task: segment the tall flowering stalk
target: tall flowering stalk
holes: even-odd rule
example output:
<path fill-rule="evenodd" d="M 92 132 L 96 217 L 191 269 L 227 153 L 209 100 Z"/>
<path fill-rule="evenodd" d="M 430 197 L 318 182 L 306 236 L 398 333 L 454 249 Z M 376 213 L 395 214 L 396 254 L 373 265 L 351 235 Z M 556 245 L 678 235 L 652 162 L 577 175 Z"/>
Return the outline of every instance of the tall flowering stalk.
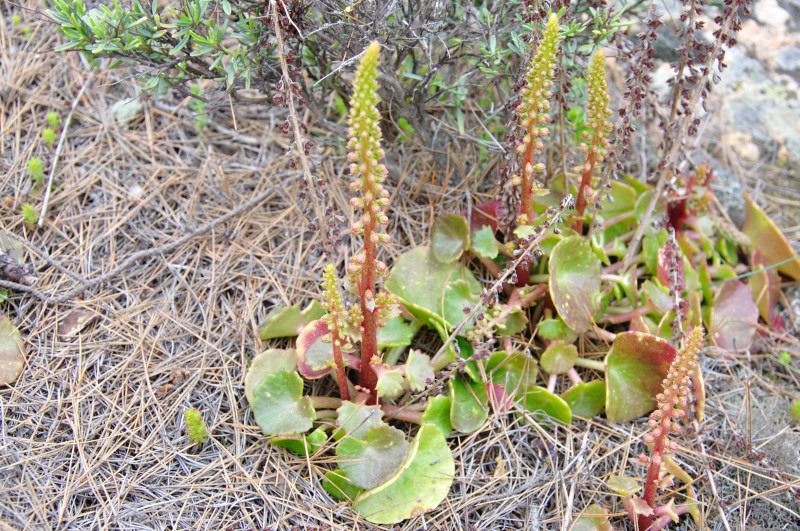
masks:
<path fill-rule="evenodd" d="M 588 203 L 588 194 L 595 168 L 602 163 L 609 145 L 608 137 L 611 130 L 611 112 L 609 106 L 610 101 L 605 70 L 605 55 L 601 50 L 597 50 L 592 59 L 587 74 L 588 100 L 586 110 L 586 125 L 590 130 L 583 132 L 589 143 L 583 145 L 584 153 L 584 164 L 581 169 L 581 180 L 577 196 L 576 209 L 579 217 L 582 217 Z M 577 225 L 582 226 L 582 222 L 578 221 Z"/>
<path fill-rule="evenodd" d="M 667 375 L 662 384 L 663 390 L 656 398 L 658 406 L 651 414 L 648 424 L 652 430 L 645 436 L 645 440 L 651 447 L 651 457 L 642 456 L 648 463 L 648 467 L 643 498 L 631 500 L 628 509 L 632 519 L 636 516 L 638 523 L 638 529 L 645 530 L 661 529 L 671 520 L 677 520 L 678 515 L 686 511 L 685 507 L 675 507 L 672 499 L 666 506 L 656 506 L 656 498 L 657 490 L 663 479 L 661 469 L 665 456 L 677 449 L 677 444 L 669 439 L 669 434 L 678 434 L 681 430 L 680 420 L 687 415 L 688 399 L 691 389 L 692 375 L 697 367 L 697 356 L 703 344 L 703 331 L 701 327 L 694 327 L 686 337 L 683 346 L 672 363 Z"/>
<path fill-rule="evenodd" d="M 544 164 L 535 162 L 537 153 L 543 149 L 544 145 L 540 138 L 545 137 L 550 133 L 548 127 L 551 92 L 558 48 L 561 39 L 557 17 L 554 13 L 548 19 L 543 36 L 536 53 L 532 59 L 528 73 L 527 82 L 521 97 L 521 101 L 517 109 L 520 125 L 525 128 L 525 133 L 517 151 L 522 157 L 521 174 L 513 181 L 521 186 L 521 215 L 518 224 L 530 224 L 534 218 L 533 199 L 535 192 L 535 175 L 544 171 Z"/>
<path fill-rule="evenodd" d="M 322 286 L 324 291 L 323 306 L 327 311 L 325 321 L 329 331 L 335 366 L 337 382 L 340 391 L 340 395 L 343 400 L 350 400 L 349 386 L 345 372 L 342 351 L 351 346 L 344 328 L 349 318 L 348 312 L 345 310 L 341 294 L 339 290 L 334 265 L 329 263 L 324 270 Z"/>
<path fill-rule="evenodd" d="M 361 368 L 359 384 L 363 390 L 371 392 L 369 401 L 374 404 L 377 400 L 376 388 L 377 376 L 371 365 L 380 363 L 378 356 L 377 333 L 386 313 L 385 309 L 394 305 L 393 298 L 387 292 L 376 293 L 376 277 L 384 275 L 388 272 L 387 266 L 377 259 L 378 244 L 388 244 L 391 240 L 389 235 L 381 231 L 381 227 L 389 222 L 384 210 L 388 204 L 388 193 L 381 184 L 388 173 L 386 167 L 380 162 L 384 155 L 381 145 L 380 117 L 377 105 L 379 101 L 377 80 L 380 48 L 378 42 L 372 42 L 366 50 L 357 69 L 354 84 L 354 92 L 350 104 L 348 154 L 351 175 L 356 176 L 350 185 L 351 190 L 361 195 L 351 199 L 351 206 L 364 212 L 352 228 L 352 235 L 363 236 L 363 250 L 351 259 L 347 269 L 348 277 L 360 297 L 361 322 L 358 328 L 361 334 Z"/>

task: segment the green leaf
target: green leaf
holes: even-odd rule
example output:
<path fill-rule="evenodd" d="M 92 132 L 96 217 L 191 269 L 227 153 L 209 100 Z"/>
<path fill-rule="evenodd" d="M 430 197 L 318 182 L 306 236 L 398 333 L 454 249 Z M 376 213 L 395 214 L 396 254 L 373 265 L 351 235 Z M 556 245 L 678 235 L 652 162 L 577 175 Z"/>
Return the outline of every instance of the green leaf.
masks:
<path fill-rule="evenodd" d="M 606 483 L 607 487 L 612 491 L 624 497 L 628 497 L 640 491 L 642 487 L 640 481 L 634 478 L 627 476 L 615 475 L 611 475 Z"/>
<path fill-rule="evenodd" d="M 363 492 L 363 489 L 356 487 L 345 475 L 341 470 L 337 469 L 326 473 L 323 478 L 322 483 L 323 489 L 334 498 L 345 501 L 352 501 Z"/>
<path fill-rule="evenodd" d="M 536 360 L 522 353 L 517 352 L 510 354 L 503 352 L 496 352 L 491 355 L 486 367 L 486 372 L 490 383 L 501 386 L 504 391 L 515 397 L 523 397 L 526 390 L 536 382 Z"/>
<path fill-rule="evenodd" d="M 790 409 L 791 414 L 793 415 L 796 420 L 800 421 L 800 400 L 796 400 L 792 405 Z"/>
<path fill-rule="evenodd" d="M 222 9 L 226 15 L 230 16 L 232 11 L 231 6 L 229 0 L 221 0 Z"/>
<path fill-rule="evenodd" d="M 409 444 L 405 439 L 403 432 L 386 424 L 382 424 L 369 430 L 363 440 L 351 437 L 346 438 L 339 442 L 336 451 L 339 467 L 355 486 L 366 489 L 374 488 L 382 484 L 397 472 L 405 462 L 409 451 Z"/>
<path fill-rule="evenodd" d="M 472 237 L 471 249 L 479 257 L 492 260 L 498 256 L 500 248 L 500 244 L 497 240 L 494 232 L 491 227 L 485 225 L 473 232 Z"/>
<path fill-rule="evenodd" d="M 481 427 L 488 417 L 488 396 L 484 384 L 480 382 L 465 382 L 456 378 L 449 381 L 450 391 L 450 397 L 452 406 L 450 419 L 452 427 L 457 431 L 468 433 L 475 431 Z"/>
<path fill-rule="evenodd" d="M 606 387 L 605 382 L 599 380 L 587 383 L 580 383 L 575 385 L 563 393 L 562 397 L 569 406 L 572 411 L 573 415 L 585 418 L 592 418 L 599 414 L 605 406 L 606 396 Z"/>
<path fill-rule="evenodd" d="M 397 398 L 404 393 L 405 370 L 401 367 L 388 368 L 380 367 L 376 371 L 378 374 L 378 380 L 376 386 L 376 391 L 379 397 L 392 399 Z"/>
<path fill-rule="evenodd" d="M 519 307 L 515 307 L 508 313 L 506 317 L 498 322 L 495 327 L 497 331 L 500 335 L 509 336 L 517 334 L 526 329 L 528 321 L 525 311 Z"/>
<path fill-rule="evenodd" d="M 746 207 L 745 218 L 742 230 L 750 239 L 752 243 L 762 254 L 767 265 L 782 264 L 777 267 L 779 271 L 795 280 L 800 280 L 800 260 L 784 236 L 774 223 L 755 203 L 749 195 L 745 194 Z"/>
<path fill-rule="evenodd" d="M 368 431 L 373 428 L 382 424 L 383 412 L 379 406 L 375 405 L 369 406 L 362 404 L 357 404 L 346 400 L 336 411 L 338 415 L 337 420 L 338 429 L 333 434 L 333 439 L 338 440 L 345 436 L 360 439 L 364 439 Z"/>
<path fill-rule="evenodd" d="M 202 417 L 202 413 L 193 407 L 184 411 L 184 421 L 186 425 L 187 435 L 190 441 L 194 444 L 204 444 L 207 439 L 207 429 Z"/>
<path fill-rule="evenodd" d="M 564 374 L 574 367 L 576 359 L 578 358 L 578 351 L 576 345 L 555 342 L 548 346 L 544 353 L 541 355 L 539 364 L 542 369 L 549 374 L 553 374 L 557 375 Z"/>
<path fill-rule="evenodd" d="M 265 435 L 271 436 L 291 434 L 305 432 L 311 428 L 316 416 L 310 398 L 302 396 L 303 386 L 303 379 L 294 371 L 279 371 L 265 376 L 261 384 L 255 389 L 251 403 L 251 409 L 255 419 Z"/>
<path fill-rule="evenodd" d="M 713 303 L 709 336 L 716 345 L 724 349 L 742 351 L 749 348 L 755 335 L 759 316 L 759 310 L 754 300 L 750 290 L 744 282 L 737 280 L 725 282 L 720 286 Z"/>
<path fill-rule="evenodd" d="M 624 332 L 617 335 L 605 359 L 606 369 L 606 416 L 610 422 L 627 422 L 643 416 L 653 410 L 656 405 L 655 396 L 662 391 L 661 385 L 676 354 L 676 350 L 668 341 L 649 334 L 638 332 Z"/>
<path fill-rule="evenodd" d="M 612 527 L 608 521 L 608 512 L 601 506 L 597 504 L 591 504 L 583 511 L 578 519 L 574 523 L 569 531 L 612 531 Z"/>
<path fill-rule="evenodd" d="M 333 357 L 333 349 L 331 343 L 324 341 L 330 332 L 325 321 L 321 319 L 307 324 L 298 337 L 296 344 L 298 370 L 303 377 L 310 379 L 316 379 L 325 376 L 333 371 L 335 364 Z"/>
<path fill-rule="evenodd" d="M 292 452 L 303 456 L 307 456 L 313 453 L 321 447 L 327 439 L 327 434 L 323 430 L 318 428 L 309 434 L 289 435 L 274 437 L 269 440 L 270 444 L 279 447 L 285 448 Z"/>
<path fill-rule="evenodd" d="M 281 349 L 269 349 L 258 356 L 253 360 L 245 378 L 245 392 L 248 402 L 252 402 L 254 391 L 261 383 L 264 377 L 270 374 L 281 371 L 294 371 L 296 368 L 297 356 L 296 352 L 292 349 L 285 350 Z"/>
<path fill-rule="evenodd" d="M 405 365 L 405 376 L 411 390 L 417 392 L 423 391 L 432 383 L 435 377 L 434 371 L 431 365 L 429 357 L 418 350 L 414 349 L 409 352 Z"/>
<path fill-rule="evenodd" d="M 304 311 L 300 312 L 300 304 L 285 308 L 277 308 L 273 309 L 260 326 L 259 334 L 262 341 L 275 338 L 287 337 L 291 337 L 299 335 L 308 323 L 319 319 L 325 314 L 325 310 L 321 306 L 318 301 L 312 301 Z"/>
<path fill-rule="evenodd" d="M 456 214 L 446 214 L 437 218 L 433 224 L 431 244 L 433 255 L 439 262 L 448 263 L 458 260 L 465 249 L 469 248 L 470 242 L 470 231 L 468 222 L 464 217 Z"/>
<path fill-rule="evenodd" d="M 455 465 L 452 454 L 442 433 L 437 427 L 431 424 L 424 424 L 420 429 L 409 451 L 408 459 L 397 473 L 385 483 L 374 489 L 366 491 L 355 500 L 354 507 L 366 520 L 378 524 L 393 524 L 436 508 L 445 498 L 451 486 L 455 472 Z"/>
<path fill-rule="evenodd" d="M 555 318 L 553 319 L 544 319 L 540 321 L 537 326 L 537 335 L 542 339 L 549 341 L 562 341 L 566 343 L 572 343 L 578 338 L 574 331 L 567 326 L 561 318 Z"/>
<path fill-rule="evenodd" d="M 598 306 L 597 301 L 600 290 L 601 262 L 592 251 L 590 242 L 582 236 L 573 236 L 560 241 L 553 249 L 549 264 L 550 269 L 549 286 L 551 297 L 559 315 L 568 326 L 580 335 L 593 327 L 593 318 Z"/>
<path fill-rule="evenodd" d="M 423 415 L 422 420 L 423 424 L 431 424 L 436 426 L 442 433 L 444 437 L 448 437 L 452 431 L 452 426 L 450 421 L 451 407 L 451 400 L 449 396 L 442 395 L 438 395 L 428 400 L 428 405 Z"/>
<path fill-rule="evenodd" d="M 25 360 L 22 340 L 19 330 L 4 316 L 0 314 L 0 386 L 9 385 L 16 381 L 23 369 Z"/>
<path fill-rule="evenodd" d="M 378 344 L 380 349 L 393 348 L 398 347 L 409 346 L 419 328 L 409 323 L 400 317 L 395 317 L 387 322 L 385 326 L 379 329 L 378 334 Z"/>
<path fill-rule="evenodd" d="M 572 411 L 565 401 L 560 397 L 539 386 L 530 386 L 525 392 L 522 403 L 525 409 L 530 412 L 538 415 L 543 413 L 547 416 L 555 420 L 568 424 L 572 422 Z"/>
<path fill-rule="evenodd" d="M 479 301 L 481 286 L 472 273 L 457 262 L 443 264 L 437 261 L 428 247 L 417 247 L 399 256 L 385 284 L 386 289 L 393 293 L 410 312 L 428 326 L 435 329 L 440 325 L 450 329 L 464 319 L 464 306 L 474 307 Z"/>

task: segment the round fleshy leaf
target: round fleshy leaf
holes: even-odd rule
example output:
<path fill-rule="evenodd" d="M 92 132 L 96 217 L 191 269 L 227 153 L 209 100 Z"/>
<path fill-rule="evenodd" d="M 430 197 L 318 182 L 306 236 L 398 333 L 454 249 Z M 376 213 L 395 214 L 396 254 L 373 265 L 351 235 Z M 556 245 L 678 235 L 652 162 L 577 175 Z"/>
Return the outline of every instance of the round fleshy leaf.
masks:
<path fill-rule="evenodd" d="M 515 307 L 501 320 L 496 325 L 496 329 L 499 334 L 505 336 L 511 336 L 519 333 L 526 329 L 528 321 L 525 311 L 519 307 Z"/>
<path fill-rule="evenodd" d="M 428 247 L 416 247 L 400 256 L 393 267 L 385 283 L 386 289 L 394 294 L 409 311 L 431 328 L 444 327 L 450 329 L 464 319 L 463 307 L 468 306 L 472 307 L 480 301 L 481 286 L 472 273 L 457 262 L 443 264 L 437 261 Z"/>
<path fill-rule="evenodd" d="M 751 254 L 751 268 L 755 271 L 748 279 L 748 284 L 758 307 L 761 318 L 767 323 L 774 328 L 773 323 L 776 313 L 777 302 L 780 295 L 780 277 L 777 271 L 773 268 L 765 268 L 767 262 L 759 250 L 755 249 Z"/>
<path fill-rule="evenodd" d="M 420 325 L 415 326 L 400 317 L 395 317 L 387 322 L 385 326 L 381 327 L 378 332 L 378 344 L 380 349 L 394 348 L 397 347 L 409 346 L 418 330 Z"/>
<path fill-rule="evenodd" d="M 537 415 L 543 414 L 555 420 L 568 424 L 572 422 L 572 411 L 566 402 L 560 397 L 542 387 L 536 386 L 530 386 L 525 392 L 524 398 L 522 404 L 526 410 Z"/>
<path fill-rule="evenodd" d="M 665 314 L 674 308 L 674 302 L 671 296 L 653 281 L 649 280 L 644 282 L 643 287 L 648 299 L 660 314 Z"/>
<path fill-rule="evenodd" d="M 637 332 L 624 332 L 617 335 L 605 359 L 606 369 L 606 414 L 609 422 L 627 422 L 643 416 L 654 409 L 656 405 L 655 396 L 663 390 L 661 385 L 676 354 L 675 348 L 666 340 L 649 334 Z"/>
<path fill-rule="evenodd" d="M 403 432 L 386 424 L 382 424 L 369 430 L 363 440 L 351 437 L 346 438 L 339 442 L 336 451 L 339 467 L 355 486 L 366 489 L 370 489 L 382 484 L 396 473 L 406 461 L 409 449 L 409 443 L 405 439 Z"/>
<path fill-rule="evenodd" d="M 323 489 L 334 498 L 345 501 L 352 501 L 364 490 L 357 487 L 346 477 L 343 471 L 337 469 L 326 473 L 323 478 L 322 483 Z"/>
<path fill-rule="evenodd" d="M 544 319 L 540 321 L 537 326 L 537 335 L 542 339 L 549 341 L 562 341 L 565 343 L 572 343 L 578 338 L 574 331 L 567 326 L 561 318 L 555 318 L 553 319 Z"/>
<path fill-rule="evenodd" d="M 468 433 L 475 431 L 481 427 L 488 417 L 488 396 L 484 384 L 479 382 L 465 382 L 456 378 L 449 381 L 451 403 L 452 405 L 450 419 L 452 427 L 457 431 Z"/>
<path fill-rule="evenodd" d="M 379 397 L 393 399 L 402 395 L 405 390 L 405 370 L 401 367 L 386 368 L 384 367 L 377 367 L 376 371 L 378 378 L 376 386 L 376 391 Z"/>
<path fill-rule="evenodd" d="M 303 434 L 295 435 L 287 435 L 274 437 L 269 440 L 270 444 L 287 449 L 299 455 L 307 456 L 318 450 L 327 439 L 327 435 L 322 429 L 317 429 L 307 435 Z"/>
<path fill-rule="evenodd" d="M 307 324 L 298 337 L 296 346 L 297 358 L 297 369 L 304 378 L 313 379 L 324 377 L 333 371 L 335 364 L 333 357 L 333 347 L 322 339 L 329 334 L 329 330 L 324 320 L 320 319 Z"/>
<path fill-rule="evenodd" d="M 451 405 L 451 400 L 449 396 L 442 395 L 438 395 L 428 400 L 428 405 L 423 415 L 422 420 L 423 424 L 431 424 L 437 427 L 442 433 L 444 437 L 448 437 L 452 432 L 452 426 L 450 421 Z"/>
<path fill-rule="evenodd" d="M 767 265 L 782 263 L 778 268 L 780 272 L 796 280 L 800 280 L 800 260 L 785 237 L 770 218 L 757 206 L 749 195 L 745 194 L 746 207 L 745 218 L 742 229 L 763 256 Z"/>
<path fill-rule="evenodd" d="M 598 309 L 597 300 L 600 289 L 601 272 L 602 266 L 600 261 L 594 253 L 588 240 L 581 236 L 574 236 L 561 240 L 553 249 L 549 264 L 550 271 L 549 286 L 551 297 L 560 317 L 573 331 L 580 334 L 592 329 L 594 312 Z"/>
<path fill-rule="evenodd" d="M 302 396 L 303 386 L 303 379 L 294 371 L 280 371 L 266 375 L 259 386 L 255 388 L 250 406 L 255 419 L 265 435 L 272 436 L 292 434 L 305 432 L 311 428 L 315 419 L 315 411 L 309 398 Z"/>
<path fill-rule="evenodd" d="M 587 383 L 580 383 L 575 385 L 563 393 L 562 397 L 569 406 L 572 411 L 573 415 L 585 418 L 592 418 L 599 414 L 605 406 L 605 401 L 606 389 L 605 382 L 599 380 Z"/>
<path fill-rule="evenodd" d="M 640 480 L 628 476 L 616 475 L 611 475 L 606 483 L 607 487 L 612 491 L 624 497 L 629 497 L 638 492 L 643 488 Z"/>
<path fill-rule="evenodd" d="M 729 350 L 745 350 L 749 348 L 755 334 L 759 316 L 759 310 L 747 285 L 738 280 L 723 283 L 719 288 L 714 300 L 711 319 L 710 336 L 714 343 L 721 348 Z"/>
<path fill-rule="evenodd" d="M 366 520 L 378 524 L 393 524 L 434 509 L 444 500 L 452 484 L 455 471 L 455 465 L 452 454 L 442 433 L 437 427 L 431 424 L 424 424 L 420 429 L 409 451 L 408 459 L 397 473 L 384 484 L 363 493 L 355 500 L 354 507 Z"/>
<path fill-rule="evenodd" d="M 467 220 L 462 216 L 455 214 L 446 214 L 439 217 L 434 221 L 432 232 L 431 245 L 434 257 L 440 262 L 445 263 L 452 262 L 459 259 L 464 250 L 469 248 L 470 242 L 470 232 Z"/>
<path fill-rule="evenodd" d="M 569 531 L 611 531 L 614 530 L 608 520 L 608 511 L 598 504 L 591 504 L 584 510 L 571 527 Z"/>
<path fill-rule="evenodd" d="M 514 353 L 510 355 L 504 352 L 496 352 L 490 358 L 486 367 L 487 378 L 491 384 L 500 386 L 506 394 L 515 397 L 522 397 L 526 389 L 535 384 L 536 378 L 536 360 L 522 353 Z"/>
<path fill-rule="evenodd" d="M 424 390 L 430 385 L 429 382 L 433 382 L 435 375 L 428 356 L 415 349 L 410 351 L 405 366 L 405 371 L 406 379 L 411 390 L 417 392 Z"/>
<path fill-rule="evenodd" d="M 575 362 L 578 357 L 578 351 L 576 346 L 572 344 L 568 344 L 556 342 L 549 345 L 540 358 L 539 364 L 542 369 L 549 374 L 553 374 L 557 375 L 564 374 L 574 367 Z"/>
<path fill-rule="evenodd" d="M 25 360 L 23 346 L 20 332 L 6 316 L 0 315 L 0 386 L 12 384 L 19 376 L 23 369 Z"/>
<path fill-rule="evenodd" d="M 299 304 L 290 307 L 280 308 L 276 308 L 267 316 L 265 320 L 260 326 L 259 334 L 262 341 L 275 338 L 288 337 L 296 336 L 301 333 L 305 326 L 312 321 L 319 319 L 324 315 L 325 311 L 318 301 L 312 301 L 306 309 L 301 312 Z"/>
<path fill-rule="evenodd" d="M 495 237 L 495 233 L 491 227 L 484 225 L 472 233 L 472 250 L 477 256 L 491 260 L 492 260 L 498 256 L 500 248 L 500 244 Z"/>
<path fill-rule="evenodd" d="M 281 371 L 295 371 L 297 362 L 297 355 L 294 349 L 270 349 L 255 357 L 252 362 L 245 378 L 245 392 L 248 402 L 252 402 L 254 390 L 259 386 L 262 380 L 266 375 Z"/>
<path fill-rule="evenodd" d="M 346 400 L 337 410 L 337 424 L 339 427 L 333 434 L 334 439 L 338 440 L 345 436 L 360 439 L 364 439 L 368 431 L 375 427 L 383 424 L 382 419 L 384 414 L 379 405 L 368 406 L 363 404 L 357 404 Z"/>

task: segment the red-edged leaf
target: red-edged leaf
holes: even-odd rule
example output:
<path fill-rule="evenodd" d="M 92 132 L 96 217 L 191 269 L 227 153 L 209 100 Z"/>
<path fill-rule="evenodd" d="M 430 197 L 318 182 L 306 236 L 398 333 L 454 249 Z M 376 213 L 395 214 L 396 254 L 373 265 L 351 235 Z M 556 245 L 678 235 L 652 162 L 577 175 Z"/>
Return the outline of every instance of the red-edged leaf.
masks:
<path fill-rule="evenodd" d="M 754 249 L 751 255 L 751 268 L 755 271 L 760 269 L 764 270 L 754 273 L 749 279 L 749 285 L 761 316 L 764 321 L 774 328 L 774 321 L 776 310 L 777 301 L 780 294 L 780 278 L 776 269 L 772 268 L 766 268 L 766 260 L 760 250 Z"/>
<path fill-rule="evenodd" d="M 676 350 L 668 341 L 649 334 L 637 332 L 624 332 L 617 335 L 605 361 L 606 367 L 606 411 L 609 422 L 626 422 L 640 417 L 653 410 L 656 405 L 655 396 L 662 391 L 661 385 L 676 354 Z"/>
<path fill-rule="evenodd" d="M 753 299 L 753 295 L 746 285 L 741 281 L 736 280 L 723 283 L 719 288 L 714 300 L 711 319 L 710 336 L 714 343 L 721 348 L 731 350 L 743 350 L 749 348 L 755 333 L 759 315 L 759 311 Z"/>
<path fill-rule="evenodd" d="M 573 236 L 561 240 L 553 249 L 549 264 L 550 269 L 549 286 L 551 297 L 559 315 L 568 326 L 577 333 L 581 334 L 591 329 L 593 325 L 593 316 L 598 306 L 597 299 L 600 289 L 602 264 L 592 250 L 591 245 L 583 236 Z"/>
<path fill-rule="evenodd" d="M 296 349 L 298 357 L 297 366 L 298 372 L 305 378 L 314 379 L 324 377 L 333 371 L 334 366 L 332 345 L 323 341 L 323 337 L 330 333 L 325 321 L 321 319 L 308 323 L 298 337 Z"/>
<path fill-rule="evenodd" d="M 780 272 L 796 280 L 800 280 L 800 260 L 782 233 L 773 222 L 753 201 L 749 195 L 745 194 L 746 207 L 745 218 L 742 230 L 750 239 L 753 246 L 757 246 L 759 250 L 763 255 L 766 263 L 771 265 L 788 260 L 791 260 L 777 267 Z"/>

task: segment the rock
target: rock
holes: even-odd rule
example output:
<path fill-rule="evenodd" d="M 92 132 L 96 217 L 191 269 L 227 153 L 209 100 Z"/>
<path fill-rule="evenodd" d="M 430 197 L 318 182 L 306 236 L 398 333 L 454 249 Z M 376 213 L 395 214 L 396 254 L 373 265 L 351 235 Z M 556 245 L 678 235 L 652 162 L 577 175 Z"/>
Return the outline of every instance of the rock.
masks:
<path fill-rule="evenodd" d="M 800 82 L 800 48 L 793 46 L 784 46 L 779 50 L 775 59 L 775 67 L 780 72 L 792 76 L 795 80 Z"/>

